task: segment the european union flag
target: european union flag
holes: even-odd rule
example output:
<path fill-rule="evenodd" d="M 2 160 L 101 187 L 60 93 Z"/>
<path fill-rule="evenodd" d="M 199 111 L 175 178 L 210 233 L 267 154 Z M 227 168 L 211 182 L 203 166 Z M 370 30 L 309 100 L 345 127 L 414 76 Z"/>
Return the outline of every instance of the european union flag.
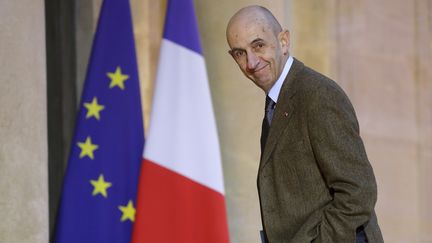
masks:
<path fill-rule="evenodd" d="M 88 69 L 68 165 L 64 181 L 61 203 L 56 228 L 56 243 L 111 242 L 130 242 L 132 225 L 135 218 L 135 198 L 144 142 L 143 127 L 137 67 L 134 43 L 132 23 L 129 2 L 125 0 L 105 0 L 102 6 Z"/>

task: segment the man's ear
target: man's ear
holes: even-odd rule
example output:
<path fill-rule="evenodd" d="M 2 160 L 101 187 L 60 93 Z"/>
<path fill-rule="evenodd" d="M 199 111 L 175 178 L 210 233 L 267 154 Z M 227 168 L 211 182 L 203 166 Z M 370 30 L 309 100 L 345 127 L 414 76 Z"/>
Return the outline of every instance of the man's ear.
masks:
<path fill-rule="evenodd" d="M 280 32 L 278 36 L 284 55 L 288 53 L 290 45 L 290 32 L 288 30 L 284 30 Z"/>

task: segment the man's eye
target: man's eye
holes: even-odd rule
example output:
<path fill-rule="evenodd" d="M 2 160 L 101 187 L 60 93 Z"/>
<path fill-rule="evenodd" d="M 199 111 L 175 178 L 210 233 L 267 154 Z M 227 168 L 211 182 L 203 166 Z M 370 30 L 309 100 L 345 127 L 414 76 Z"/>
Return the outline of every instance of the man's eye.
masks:
<path fill-rule="evenodd" d="M 260 48 L 264 47 L 264 44 L 262 43 L 258 43 L 255 48 Z"/>
<path fill-rule="evenodd" d="M 242 51 L 235 51 L 234 54 L 236 57 L 242 57 L 244 54 L 244 52 Z"/>

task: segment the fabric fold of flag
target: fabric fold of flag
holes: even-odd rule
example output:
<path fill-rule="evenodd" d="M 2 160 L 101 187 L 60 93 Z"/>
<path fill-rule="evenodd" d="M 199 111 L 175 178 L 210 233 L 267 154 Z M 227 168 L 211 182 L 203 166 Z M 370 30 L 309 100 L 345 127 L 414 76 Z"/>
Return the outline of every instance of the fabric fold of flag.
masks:
<path fill-rule="evenodd" d="M 229 242 L 220 152 L 205 63 L 199 39 L 198 30 L 192 0 L 170 0 L 168 4 L 163 38 L 161 46 L 159 63 L 155 86 L 150 124 L 144 152 L 137 197 L 137 216 L 133 232 L 132 242 L 179 243 L 192 243 L 196 242 L 215 243 Z"/>
<path fill-rule="evenodd" d="M 144 143 L 144 139 L 141 102 L 132 23 L 129 1 L 105 0 L 102 5 L 85 82 L 70 155 L 63 185 L 62 197 L 57 219 L 55 238 L 56 243 L 115 242 L 130 242 L 132 233 L 132 226 L 135 219 L 136 193 Z"/>

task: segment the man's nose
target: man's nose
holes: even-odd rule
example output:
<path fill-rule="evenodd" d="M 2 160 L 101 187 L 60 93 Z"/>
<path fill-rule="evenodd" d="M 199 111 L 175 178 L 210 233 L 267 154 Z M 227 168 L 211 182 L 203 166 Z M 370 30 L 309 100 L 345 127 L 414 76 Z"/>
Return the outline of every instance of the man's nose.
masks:
<path fill-rule="evenodd" d="M 253 71 L 257 66 L 259 62 L 259 59 L 257 55 L 253 52 L 248 52 L 247 55 L 247 67 L 248 71 Z"/>

